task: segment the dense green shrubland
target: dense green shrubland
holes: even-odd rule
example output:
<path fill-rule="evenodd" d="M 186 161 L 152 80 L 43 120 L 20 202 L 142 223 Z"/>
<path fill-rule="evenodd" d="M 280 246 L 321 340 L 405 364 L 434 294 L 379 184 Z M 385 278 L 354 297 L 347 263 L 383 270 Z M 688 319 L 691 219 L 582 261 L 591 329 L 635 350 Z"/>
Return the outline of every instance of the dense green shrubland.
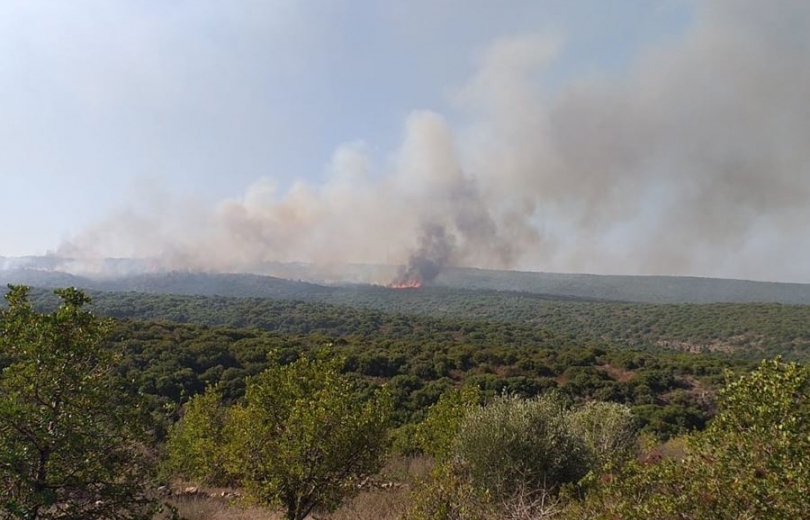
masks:
<path fill-rule="evenodd" d="M 532 401 L 507 396 L 482 407 L 468 406 L 453 443 L 454 450 L 415 491 L 406 519 L 486 520 L 499 518 L 580 520 L 591 519 L 679 519 L 804 518 L 810 510 L 810 366 L 768 360 L 751 373 L 731 380 L 721 393 L 719 413 L 706 430 L 688 435 L 684 455 L 665 459 L 650 456 L 632 457 L 636 443 L 630 415 L 619 405 L 600 404 L 568 409 L 553 393 Z M 440 404 L 428 416 L 439 413 Z"/>
<path fill-rule="evenodd" d="M 63 306 L 46 315 L 27 306 L 25 291 L 12 290 L 12 306 L 0 316 L 3 333 L 0 343 L 0 429 L 0 468 L 5 490 L 24 490 L 0 503 L 7 518 L 40 518 L 39 512 L 70 511 L 78 497 L 88 501 L 82 486 L 99 493 L 98 477 L 125 483 L 128 468 L 144 469 L 137 482 L 110 501 L 94 499 L 93 506 L 102 509 L 128 496 L 141 501 L 150 465 L 168 449 L 163 478 L 180 475 L 203 482 L 242 484 L 260 504 L 282 503 L 293 519 L 312 506 L 335 507 L 354 481 L 340 481 L 333 493 L 313 498 L 284 490 L 301 475 L 312 475 L 308 460 L 330 469 L 356 445 L 368 447 L 357 478 L 377 468 L 384 451 L 385 430 L 392 427 L 394 446 L 402 453 L 425 452 L 438 461 L 432 476 L 416 488 L 408 518 L 678 518 L 797 518 L 809 509 L 810 372 L 806 365 L 769 361 L 754 370 L 734 356 L 689 354 L 658 348 L 629 348 L 626 343 L 524 324 L 369 312 L 339 307 L 284 303 L 273 316 L 265 312 L 273 303 L 206 300 L 212 316 L 229 316 L 236 308 L 264 324 L 261 328 L 124 320 L 104 325 L 80 307 L 88 302 L 80 291 L 62 291 Z M 85 447 L 116 456 L 109 460 L 84 458 L 72 467 L 97 462 L 57 487 L 39 479 L 35 454 L 44 447 L 63 466 Z M 648 442 L 687 433 L 685 455 L 663 460 L 633 457 L 638 433 Z M 48 390 L 77 404 L 77 410 L 61 416 L 39 392 Z M 794 342 L 804 327 L 791 321 L 805 311 L 788 308 L 783 316 Z M 37 422 L 40 406 L 54 418 Z M 91 379 L 83 379 L 82 363 L 89 363 Z M 69 426 L 70 435 L 52 426 L 60 421 Z M 326 345 L 335 357 L 317 357 Z M 335 433 L 337 445 L 320 441 Z M 145 511 L 123 507 L 120 515 Z M 154 300 L 158 313 L 166 301 Z M 66 375 L 67 387 L 54 379 Z M 368 446 L 356 441 L 374 438 Z M 714 393 L 725 385 L 717 402 Z"/>
<path fill-rule="evenodd" d="M 145 394 L 155 412 L 161 414 L 215 383 L 226 400 L 235 401 L 244 395 L 246 377 L 255 375 L 275 363 L 288 364 L 304 353 L 329 345 L 346 360 L 343 369 L 366 389 L 385 381 L 395 403 L 394 424 L 399 426 L 420 421 L 426 411 L 445 391 L 456 386 L 476 386 L 485 397 L 507 393 L 530 397 L 555 389 L 575 400 L 593 399 L 628 404 L 646 429 L 663 438 L 703 426 L 712 413 L 714 388 L 722 381 L 723 370 L 730 366 L 745 367 L 722 358 L 676 353 L 655 354 L 612 347 L 581 346 L 546 335 L 538 336 L 535 343 L 525 340 L 515 344 L 497 342 L 495 331 L 491 345 L 485 337 L 468 340 L 463 330 L 454 335 L 445 330 L 423 331 L 412 339 L 406 334 L 392 335 L 381 329 L 379 336 L 364 340 L 343 336 L 329 336 L 319 333 L 296 335 L 254 330 L 181 324 L 128 321 L 117 323 L 110 342 L 125 354 L 119 371 L 130 382 L 131 390 Z M 407 326 L 417 328 L 421 323 L 416 319 Z"/>
<path fill-rule="evenodd" d="M 577 343 L 601 342 L 651 351 L 678 350 L 689 352 L 729 354 L 752 360 L 780 355 L 787 359 L 807 360 L 810 356 L 810 305 L 792 305 L 772 303 L 648 304 L 577 300 L 522 293 L 427 288 L 419 291 L 394 291 L 381 288 L 337 291 L 344 297 L 320 301 L 277 300 L 264 298 L 232 298 L 217 296 L 185 296 L 130 293 L 93 293 L 97 312 L 113 317 L 262 329 L 293 334 L 320 333 L 331 336 L 348 336 L 364 340 L 377 337 L 382 329 L 387 335 L 414 334 L 452 327 L 465 330 L 467 339 L 492 341 L 499 332 L 507 341 L 534 340 L 537 333 L 549 333 L 559 339 Z M 49 303 L 48 293 L 40 291 L 37 299 L 43 306 Z"/>

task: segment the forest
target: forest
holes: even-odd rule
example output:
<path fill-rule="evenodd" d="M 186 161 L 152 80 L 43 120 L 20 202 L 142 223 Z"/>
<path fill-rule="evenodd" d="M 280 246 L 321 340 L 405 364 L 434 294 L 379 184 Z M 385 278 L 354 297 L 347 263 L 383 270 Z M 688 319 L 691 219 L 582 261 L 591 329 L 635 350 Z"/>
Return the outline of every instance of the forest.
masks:
<path fill-rule="evenodd" d="M 190 295 L 57 291 L 10 286 L 2 323 L 0 428 L 5 436 L 0 478 L 9 485 L 23 466 L 34 475 L 43 469 L 42 451 L 30 461 L 9 458 L 10 451 L 54 441 L 47 454 L 67 448 L 54 429 L 63 412 L 51 406 L 52 422 L 30 430 L 18 421 L 51 402 L 39 394 L 48 384 L 24 385 L 16 375 L 30 369 L 29 379 L 50 377 L 38 367 L 78 364 L 75 378 L 88 368 L 75 359 L 104 359 L 109 369 L 99 371 L 97 383 L 114 397 L 104 403 L 123 413 L 118 424 L 137 425 L 138 435 L 127 441 L 144 451 L 144 474 L 128 504 L 64 513 L 79 492 L 63 482 L 50 491 L 33 477 L 29 494 L 5 492 L 2 518 L 155 518 L 165 514 L 194 519 L 186 495 L 163 497 L 155 489 L 178 489 L 179 482 L 237 490 L 239 506 L 286 512 L 288 519 L 328 510 L 338 515 L 357 498 L 348 485 L 368 496 L 360 482 L 389 480 L 392 488 L 375 500 L 392 500 L 401 506 L 390 518 L 594 518 L 596 500 L 605 511 L 626 509 L 618 518 L 634 518 L 624 501 L 640 482 L 648 492 L 679 471 L 702 471 L 691 458 L 726 441 L 715 426 L 733 399 L 724 393 L 751 377 L 790 379 L 791 384 L 804 384 L 810 329 L 809 306 L 777 304 L 645 304 L 597 301 L 493 291 L 451 290 L 401 291 L 377 290 L 343 303 Z M 250 468 L 233 462 L 270 448 L 256 444 L 258 434 L 300 458 L 281 461 L 260 459 Z M 366 442 L 375 458 L 360 461 L 340 479 L 331 479 L 356 442 Z M 323 473 L 326 495 L 304 497 L 288 487 L 311 473 Z M 522 468 L 522 457 L 505 463 L 511 452 L 539 451 L 546 455 Z M 353 418 L 365 427 L 345 430 L 331 421 L 335 414 Z M 286 429 L 255 433 L 256 424 L 283 421 Z M 389 468 L 417 460 L 430 469 L 393 471 Z M 300 408 L 302 398 L 323 405 L 321 416 Z M 97 486 L 87 495 L 102 503 L 109 490 Z M 504 449 L 477 460 L 493 442 Z M 807 428 L 810 417 L 801 414 L 793 427 Z M 296 476 L 276 473 L 279 467 L 300 469 Z M 82 390 L 87 384 L 61 382 L 57 386 Z M 314 470 L 301 460 L 329 460 Z M 800 412 L 807 397 L 792 390 Z M 117 409 L 130 406 L 137 401 L 133 418 Z M 288 424 L 311 425 L 306 436 Z M 659 485 L 674 490 L 685 483 L 667 481 Z M 774 365 L 760 365 L 759 360 L 782 356 Z M 81 406 L 92 408 L 92 396 L 82 396 Z M 547 458 L 563 450 L 575 458 Z M 350 444 L 326 442 L 333 434 Z M 794 496 L 778 507 L 796 507 Z M 92 422 L 121 438 L 122 432 Z M 747 416 L 723 420 L 757 420 Z M 444 511 L 430 509 L 444 502 Z"/>

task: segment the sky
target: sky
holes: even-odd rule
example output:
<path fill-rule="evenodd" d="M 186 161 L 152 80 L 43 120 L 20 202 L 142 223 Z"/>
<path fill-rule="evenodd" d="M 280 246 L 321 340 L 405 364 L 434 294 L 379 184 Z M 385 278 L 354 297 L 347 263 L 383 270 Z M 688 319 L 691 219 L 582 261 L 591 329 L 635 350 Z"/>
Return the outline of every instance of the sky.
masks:
<path fill-rule="evenodd" d="M 238 271 L 268 261 L 406 264 L 424 256 L 436 264 L 506 269 L 623 274 L 671 274 L 810 282 L 810 239 L 803 226 L 810 214 L 810 112 L 806 99 L 810 86 L 810 7 L 802 0 L 510 0 L 219 0 L 5 0 L 0 11 L 0 256 L 55 254 L 74 258 L 157 257 L 168 268 Z"/>

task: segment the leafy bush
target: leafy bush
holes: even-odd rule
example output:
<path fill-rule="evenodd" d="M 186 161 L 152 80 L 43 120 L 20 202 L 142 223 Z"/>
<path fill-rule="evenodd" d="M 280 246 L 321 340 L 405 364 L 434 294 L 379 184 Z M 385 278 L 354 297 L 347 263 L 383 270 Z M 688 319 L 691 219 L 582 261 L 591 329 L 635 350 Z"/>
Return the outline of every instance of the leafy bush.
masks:
<path fill-rule="evenodd" d="M 720 411 L 706 431 L 690 436 L 686 456 L 678 460 L 667 460 L 657 463 L 632 463 L 582 504 L 573 504 L 569 518 L 637 519 L 656 518 L 663 520 L 688 518 L 718 520 L 748 518 L 790 519 L 805 518 L 810 510 L 810 366 L 767 360 L 754 372 L 728 384 L 719 397 Z"/>
<path fill-rule="evenodd" d="M 486 406 L 473 409 L 463 421 L 455 442 L 455 455 L 468 466 L 472 481 L 480 491 L 488 491 L 495 501 L 506 500 L 523 487 L 530 489 L 555 489 L 564 484 L 575 483 L 590 471 L 588 450 L 585 440 L 576 435 L 570 426 L 566 404 L 558 394 L 551 393 L 532 399 L 523 399 L 512 396 L 504 396 L 497 398 Z"/>
<path fill-rule="evenodd" d="M 636 422 L 629 408 L 621 404 L 602 402 L 590 402 L 571 411 L 568 416 L 568 423 L 572 434 L 583 442 L 588 454 L 590 468 L 601 469 L 616 466 L 631 458 L 635 454 L 637 443 L 637 433 Z"/>
<path fill-rule="evenodd" d="M 171 428 L 167 442 L 167 460 L 164 471 L 171 475 L 182 476 L 191 480 L 210 485 L 227 485 L 232 483 L 227 474 L 223 462 L 227 442 L 224 435 L 224 429 L 228 419 L 228 410 L 222 405 L 222 398 L 215 387 L 209 387 L 205 393 L 196 395 L 185 405 L 183 418 Z"/>
<path fill-rule="evenodd" d="M 482 395 L 476 386 L 466 386 L 462 388 L 454 388 L 442 394 L 437 403 L 429 409 L 426 419 L 418 425 L 416 433 L 416 440 L 423 452 L 439 460 L 445 460 L 452 456 L 455 441 L 459 431 L 468 414 L 479 404 Z"/>
<path fill-rule="evenodd" d="M 411 503 L 402 520 L 486 520 L 495 517 L 495 509 L 491 503 L 489 493 L 481 491 L 472 485 L 465 467 L 458 461 L 452 461 L 445 464 L 440 464 L 434 467 L 429 477 L 417 483 L 417 487 L 411 495 Z"/>

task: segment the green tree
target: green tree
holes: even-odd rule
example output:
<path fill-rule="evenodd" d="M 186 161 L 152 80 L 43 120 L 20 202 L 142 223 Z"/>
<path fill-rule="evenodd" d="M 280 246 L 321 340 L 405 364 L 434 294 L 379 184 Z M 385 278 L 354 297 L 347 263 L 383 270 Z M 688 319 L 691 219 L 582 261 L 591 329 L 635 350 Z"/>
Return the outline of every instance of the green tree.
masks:
<path fill-rule="evenodd" d="M 469 472 L 472 481 L 480 490 L 489 492 L 495 501 L 502 503 L 521 491 L 557 490 L 563 484 L 576 483 L 591 470 L 585 440 L 575 435 L 571 428 L 566 404 L 558 394 L 550 393 L 531 399 L 524 399 L 514 396 L 502 396 L 483 407 L 479 407 L 468 413 L 461 426 L 454 445 L 456 457 L 462 461 Z"/>
<path fill-rule="evenodd" d="M 637 430 L 636 423 L 630 410 L 627 406 L 616 403 L 600 402 L 590 402 L 572 410 L 568 414 L 569 427 L 574 436 L 583 441 L 590 460 L 589 465 L 593 470 L 600 470 L 618 466 L 634 456 L 636 451 L 637 441 Z"/>
<path fill-rule="evenodd" d="M 440 461 L 448 459 L 453 453 L 454 443 L 460 427 L 468 413 L 479 405 L 481 398 L 481 393 L 477 386 L 466 386 L 459 388 L 453 388 L 441 395 L 438 401 L 430 408 L 424 421 L 418 425 L 416 433 L 416 440 L 422 451 Z"/>
<path fill-rule="evenodd" d="M 124 519 L 147 518 L 151 503 L 145 493 L 147 467 L 141 442 L 143 433 L 138 417 L 138 401 L 123 394 L 121 382 L 114 377 L 118 358 L 102 344 L 109 326 L 82 308 L 91 299 L 75 288 L 55 291 L 62 299 L 61 307 L 49 315 L 36 312 L 28 302 L 28 288 L 10 285 L 6 298 L 9 306 L 0 313 L 0 459 L 0 517 L 8 519 Z"/>
<path fill-rule="evenodd" d="M 301 520 L 316 508 L 334 510 L 344 498 L 356 492 L 358 480 L 380 469 L 387 442 L 387 429 L 391 411 L 391 400 L 383 390 L 367 401 L 359 399 L 357 389 L 350 379 L 341 373 L 342 359 L 328 359 L 328 354 L 321 353 L 313 359 L 303 358 L 289 365 L 272 367 L 248 381 L 246 402 L 231 411 L 225 430 L 228 440 L 228 468 L 241 482 L 251 497 L 260 504 L 283 506 L 288 520 Z"/>
<path fill-rule="evenodd" d="M 212 386 L 207 389 L 205 393 L 194 396 L 185 404 L 183 417 L 170 430 L 166 445 L 167 457 L 165 471 L 172 475 L 179 475 L 191 480 L 212 485 L 227 485 L 232 482 L 225 470 L 223 459 L 227 441 L 223 435 L 229 412 L 222 402 L 222 398 L 217 388 Z"/>
<path fill-rule="evenodd" d="M 765 361 L 756 371 L 728 384 L 720 394 L 718 415 L 705 431 L 690 437 L 686 456 L 680 460 L 667 460 L 653 464 L 632 463 L 582 505 L 575 505 L 571 518 L 610 518 L 641 519 L 645 518 L 711 520 L 750 518 L 784 519 L 805 518 L 810 510 L 810 376 L 809 366 L 777 361 Z"/>

